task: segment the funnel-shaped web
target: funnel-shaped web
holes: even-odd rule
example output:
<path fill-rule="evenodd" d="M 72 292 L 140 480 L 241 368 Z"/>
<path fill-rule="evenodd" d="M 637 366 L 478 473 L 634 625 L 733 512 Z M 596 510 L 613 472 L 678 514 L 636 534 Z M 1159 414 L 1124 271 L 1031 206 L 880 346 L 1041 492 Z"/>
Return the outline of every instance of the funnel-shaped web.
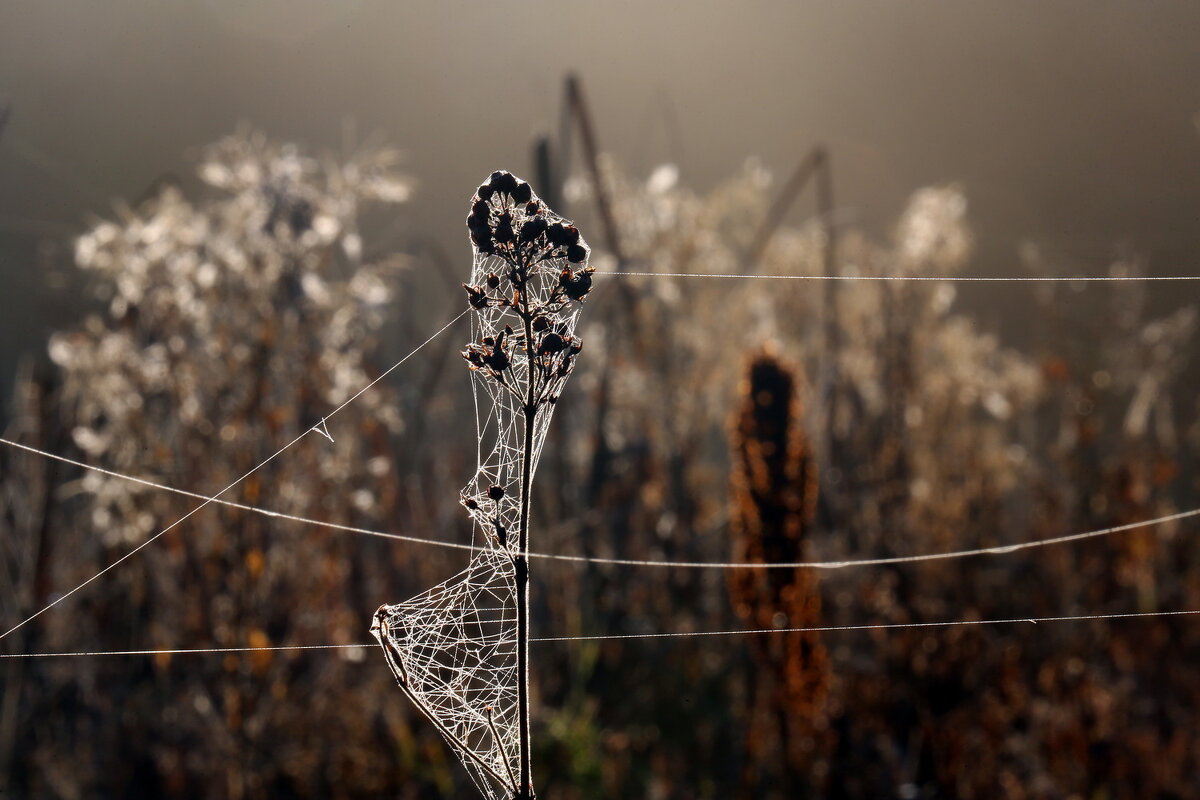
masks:
<path fill-rule="evenodd" d="M 475 252 L 470 282 L 464 285 L 473 314 L 472 339 L 463 354 L 471 370 L 477 415 L 478 449 L 476 473 L 461 492 L 461 501 L 472 516 L 478 549 L 463 572 L 407 602 L 379 608 L 372 629 L 402 690 L 441 732 L 471 774 L 484 796 L 496 800 L 519 796 L 521 720 L 517 705 L 523 679 L 519 665 L 518 567 L 528 547 L 527 507 L 524 503 L 556 402 L 582 347 L 574 332 L 582 301 L 590 289 L 592 270 L 587 264 L 589 249 L 572 224 L 549 209 L 526 183 L 501 170 L 477 190 L 467 222 Z"/>

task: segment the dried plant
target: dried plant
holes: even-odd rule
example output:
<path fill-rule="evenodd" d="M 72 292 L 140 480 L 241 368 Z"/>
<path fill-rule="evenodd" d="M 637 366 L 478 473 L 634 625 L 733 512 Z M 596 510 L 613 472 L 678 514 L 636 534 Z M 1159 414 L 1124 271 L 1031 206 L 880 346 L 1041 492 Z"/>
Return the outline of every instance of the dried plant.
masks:
<path fill-rule="evenodd" d="M 374 377 L 373 352 L 401 260 L 364 264 L 356 218 L 367 204 L 403 200 L 409 188 L 390 151 L 360 152 L 345 163 L 321 163 L 253 132 L 227 138 L 205 151 L 199 171 L 209 189 L 193 200 L 173 186 L 91 229 L 77 241 L 76 260 L 105 306 L 78 329 L 53 336 L 49 346 L 57 387 L 49 399 L 17 415 L 12 435 L 103 466 L 182 487 L 215 491 L 311 426 Z M 386 683 L 351 676 L 359 652 L 321 666 L 264 652 L 244 660 L 156 658 L 143 664 L 34 664 L 16 715 L 28 734 L 14 742 L 22 769 L 7 788 L 17 795 L 279 796 L 306 785 L 334 798 L 382 787 L 389 775 L 355 766 L 393 737 L 371 730 L 372 693 Z M 263 518 L 213 506 L 103 579 L 103 584 L 38 621 L 36 638 L 46 649 L 77 650 L 265 645 L 296 642 L 353 642 L 371 587 L 393 582 L 395 566 L 378 545 L 264 522 Z M 383 388 L 364 396 L 328 427 L 334 441 L 310 435 L 239 487 L 241 502 L 346 524 L 380 526 L 396 500 L 389 438 L 402 425 L 396 402 Z M 82 579 L 189 510 L 178 498 L 98 473 L 59 471 L 60 486 L 46 488 L 47 513 L 12 515 L 4 537 L 31 543 L 42 525 L 55 556 L 44 568 L 45 593 Z M 38 479 L 23 457 L 4 483 Z M 145 721 L 127 736 L 123 731 L 125 714 Z"/>
<path fill-rule="evenodd" d="M 583 347 L 574 332 L 582 303 L 591 290 L 593 269 L 586 264 L 590 250 L 573 224 L 548 208 L 525 182 L 499 170 L 476 191 L 467 221 L 474 252 L 471 281 L 463 285 L 472 311 L 474 339 L 462 353 L 473 375 L 473 387 L 487 396 L 482 406 L 477 398 L 480 461 L 477 473 L 462 492 L 462 502 L 471 515 L 482 549 L 463 573 L 406 603 L 380 607 L 373 628 L 401 689 L 448 740 L 486 797 L 532 800 L 529 682 L 529 535 L 532 481 L 554 407 Z"/>
<path fill-rule="evenodd" d="M 482 413 L 504 402 L 507 440 L 485 412 L 476 451 L 471 398 L 438 388 L 435 371 L 346 411 L 329 442 L 313 435 L 243 489 L 241 499 L 324 519 L 390 530 L 452 531 L 460 499 L 472 513 L 476 554 L 488 549 L 515 596 L 514 550 L 524 505 L 541 520 L 534 550 L 639 559 L 728 561 L 730 540 L 756 520 L 728 489 L 749 462 L 729 446 L 727 420 L 747 404 L 737 365 L 769 339 L 793 375 L 821 376 L 823 291 L 803 281 L 604 277 L 617 255 L 596 247 L 588 317 L 540 357 L 542 330 L 528 337 L 507 271 L 530 212 L 492 194 L 470 227 L 478 252 L 467 298 L 480 306 L 467 354 Z M 541 793 L 558 798 L 760 796 L 808 783 L 814 795 L 845 797 L 1183 797 L 1195 795 L 1200 698 L 1188 666 L 1200 653 L 1200 634 L 1181 620 L 823 634 L 829 676 L 821 704 L 833 744 L 803 751 L 811 766 L 744 771 L 742 753 L 755 724 L 745 687 L 763 684 L 793 655 L 741 637 L 613 640 L 548 644 L 536 652 L 539 702 L 528 739 Z M 1188 347 L 1196 332 L 1192 307 L 1125 282 L 1102 288 L 988 285 L 990 301 L 1026 311 L 1021 351 L 949 283 L 845 283 L 836 298 L 840 332 L 836 470 L 812 442 L 825 417 L 820 391 L 790 409 L 791 452 L 802 446 L 821 477 L 815 515 L 799 536 L 805 559 L 900 555 L 1010 544 L 1194 507 L 1200 435 Z M 53 340 L 54 369 L 19 383 L 10 436 L 199 491 L 223 485 L 370 377 L 393 264 L 371 264 L 358 231 L 366 204 L 409 192 L 385 160 L 362 153 L 341 166 L 242 135 L 211 151 L 203 174 L 226 189 L 186 195 L 172 189 L 88 233 L 78 254 L 104 295 L 104 313 Z M 386 676 L 351 650 L 342 658 L 311 655 L 6 662 L 0 735 L 8 792 L 18 796 L 447 796 L 456 792 L 454 759 Z M 807 614 L 825 626 L 1197 607 L 1200 551 L 1185 530 L 1166 527 L 991 558 L 797 575 L 757 573 L 731 604 L 725 572 L 539 562 L 529 620 L 557 636 L 721 629 Z M 444 554 L 260 522 L 211 507 L 89 592 L 21 631 L 29 649 L 350 641 L 384 592 L 431 585 L 453 571 Z M 186 508 L 172 500 L 7 452 L 0 495 L 5 614 L 20 614 L 122 552 Z M 737 270 L 773 202 L 770 174 L 753 162 L 710 191 L 696 191 L 669 165 L 637 180 L 598 157 L 626 270 L 719 274 Z M 973 270 L 968 203 L 959 187 L 921 190 L 884 241 L 847 225 L 839 230 L 836 271 L 846 276 L 952 276 Z M 554 415 L 571 436 L 550 439 L 536 461 L 553 477 L 522 488 L 526 364 L 559 357 L 586 336 L 588 351 L 567 388 L 548 390 L 535 429 Z M 779 226 L 762 254 L 757 274 L 821 275 L 828 247 L 822 223 Z M 590 228 L 586 180 L 567 186 L 579 226 Z M 817 661 L 788 703 L 818 704 Z M 1033 275 L 1066 274 L 1067 266 L 1025 250 Z M 428 490 L 482 468 L 458 499 Z M 503 786 L 520 784 L 520 755 L 495 763 Z M 1113 275 L 1137 275 L 1146 263 L 1126 255 L 1112 263 Z M 398 321 L 416 336 L 430 321 L 407 310 Z M 582 287 L 585 273 L 567 257 L 568 285 Z M 567 292 L 556 264 L 543 287 Z M 807 588 L 788 600 L 770 582 Z"/>
<path fill-rule="evenodd" d="M 784 563 L 806 560 L 806 541 L 816 513 L 817 469 L 800 422 L 800 387 L 793 372 L 765 349 L 750 360 L 742 390 L 742 406 L 735 415 L 732 435 L 734 454 L 730 528 L 733 562 Z M 773 774 L 776 791 L 789 795 L 812 792 L 827 774 L 828 722 L 824 701 L 831 678 L 825 649 L 817 633 L 796 632 L 755 637 L 748 643 L 755 665 L 755 677 L 748 688 L 745 792 L 751 793 L 761 780 L 755 773 Z M 729 591 L 735 612 L 748 629 L 816 627 L 821 623 L 820 598 L 812 570 L 741 569 L 728 572 Z"/>
<path fill-rule="evenodd" d="M 1178 406 L 1184 378 L 1181 343 L 1192 312 L 1184 307 L 1161 323 L 1141 319 L 1136 283 L 1113 286 L 1112 313 L 1096 314 L 1105 297 L 1073 287 L 1005 287 L 1013 303 L 1037 302 L 1032 317 L 1047 321 L 1041 355 L 1018 351 L 975 321 L 948 283 L 852 283 L 838 295 L 841 336 L 840 472 L 822 471 L 821 509 L 808 534 L 808 558 L 823 560 L 1000 545 L 1169 513 L 1195 491 L 1183 478 L 1195 450 L 1177 435 L 1191 409 Z M 1168 680 L 1174 698 L 1192 695 L 1168 669 L 1128 655 L 1131 639 L 1169 661 L 1197 646 L 1181 625 L 1103 626 L 1119 656 L 1089 649 L 1086 629 L 838 637 L 826 642 L 836 677 L 825 705 L 838 742 L 829 760 L 830 793 L 856 797 L 908 792 L 994 797 L 998 775 L 1010 797 L 1014 785 L 1083 786 L 1150 797 L 1150 785 L 1180 792 L 1188 758 L 1159 765 L 1145 753 L 1200 734 L 1190 722 L 1167 740 L 1143 729 L 1135 741 L 1098 737 L 1123 754 L 1119 764 L 1089 758 L 1090 784 L 1063 759 L 1039 755 L 1063 752 L 1065 730 L 1078 742 L 1096 740 L 1080 708 L 1114 708 L 1133 725 L 1137 690 Z M 659 278 L 629 278 L 630 292 L 599 291 L 580 383 L 589 389 L 581 408 L 568 409 L 593 430 L 593 447 L 571 455 L 592 517 L 562 532 L 561 549 L 648 559 L 727 560 L 720 534 L 739 514 L 710 500 L 724 495 L 725 458 L 716 421 L 741 404 L 728 368 L 765 338 L 779 342 L 781 355 L 817 375 L 822 293 L 805 282 Z M 1194 553 L 1168 532 L 1146 531 L 1091 547 L 1048 549 L 1035 556 L 829 573 L 820 584 L 822 625 L 1051 613 L 1068 609 L 1190 608 Z M 742 708 L 726 676 L 740 649 L 680 642 L 647 658 L 648 645 L 607 644 L 562 691 L 614 681 L 636 689 L 620 706 L 582 704 L 579 710 L 603 728 L 632 732 L 653 718 L 657 737 L 609 737 L 607 794 L 620 794 L 653 774 L 663 796 L 687 797 L 697 779 L 685 766 L 695 748 L 730 751 L 745 734 L 713 721 L 719 707 Z M 770 181 L 756 164 L 706 195 L 685 189 L 673 168 L 660 168 L 645 182 L 631 180 L 605 164 L 626 261 L 642 272 L 729 273 L 768 206 Z M 579 630 L 656 630 L 666 618 L 674 629 L 730 626 L 711 574 L 594 568 L 557 613 Z M 972 238 L 963 191 L 951 186 L 918 191 L 887 243 L 846 227 L 840 236 L 838 273 L 849 275 L 969 275 Z M 822 227 L 810 223 L 779 229 L 762 256 L 761 274 L 818 275 L 822 270 Z M 647 689 L 664 669 L 710 699 L 706 710 L 669 706 Z M 742 780 L 723 760 L 710 779 L 729 792 Z M 1089 685 L 1051 688 L 1047 675 L 1083 674 Z M 576 203 L 588 199 L 588 182 L 576 179 L 568 192 Z M 1128 681 L 1119 695 L 1099 690 L 1116 676 Z M 820 409 L 804 408 L 805 426 L 821 423 Z M 1176 721 L 1192 712 L 1156 706 Z M 1035 274 L 1054 274 L 1056 264 L 1040 263 Z M 975 734 L 982 715 L 989 734 Z M 1015 717 L 1031 727 L 1013 731 Z"/>

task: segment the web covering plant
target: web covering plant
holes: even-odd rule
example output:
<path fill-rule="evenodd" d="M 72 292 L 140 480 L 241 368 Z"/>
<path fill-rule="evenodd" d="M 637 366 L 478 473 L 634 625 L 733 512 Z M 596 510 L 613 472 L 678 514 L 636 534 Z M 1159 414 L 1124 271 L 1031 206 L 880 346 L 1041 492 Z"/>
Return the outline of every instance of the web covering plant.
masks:
<path fill-rule="evenodd" d="M 464 285 L 472 311 L 472 341 L 462 353 L 472 373 L 478 432 L 477 470 L 460 495 L 474 522 L 474 538 L 480 549 L 463 572 L 405 603 L 381 606 L 371 628 L 400 687 L 450 744 L 486 798 L 533 798 L 529 756 L 528 659 L 528 534 L 531 484 L 555 404 L 583 346 L 574 333 L 582 302 L 591 289 L 593 270 L 587 263 L 590 250 L 573 224 L 548 208 L 524 181 L 498 170 L 476 192 L 467 222 L 474 253 L 471 281 Z"/>

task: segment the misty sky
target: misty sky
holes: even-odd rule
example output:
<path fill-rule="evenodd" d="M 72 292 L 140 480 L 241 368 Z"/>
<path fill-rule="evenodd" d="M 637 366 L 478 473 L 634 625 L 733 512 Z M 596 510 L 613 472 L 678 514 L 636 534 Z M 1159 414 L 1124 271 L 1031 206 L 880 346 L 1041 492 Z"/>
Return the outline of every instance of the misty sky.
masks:
<path fill-rule="evenodd" d="M 419 183 L 418 201 L 405 211 L 400 231 L 434 238 L 448 254 L 469 255 L 461 222 L 472 187 L 495 167 L 527 172 L 531 137 L 556 128 L 563 74 L 572 69 L 584 77 L 603 144 L 628 169 L 639 173 L 664 160 L 679 161 L 686 182 L 706 189 L 755 154 L 777 173 L 789 169 L 814 142 L 833 147 L 839 203 L 882 232 L 912 189 L 931 183 L 960 180 L 967 189 L 980 242 L 979 271 L 1002 272 L 1014 262 L 1016 244 L 1027 236 L 1078 268 L 1102 268 L 1121 242 L 1151 256 L 1151 272 L 1194 272 L 1200 253 L 1200 140 L 1196 121 L 1200 106 L 1200 4 L 1177 2 L 904 2 L 570 3 L 416 3 L 295 0 L 165 3 L 155 0 L 105 2 L 6 2 L 0 6 L 0 98 L 12 102 L 12 119 L 0 138 L 0 386 L 7 386 L 16 351 L 38 348 L 48 328 L 68 321 L 79 304 L 38 266 L 114 196 L 136 199 L 157 176 L 190 170 L 188 154 L 244 122 L 319 150 L 339 148 L 347 121 L 402 148 Z"/>

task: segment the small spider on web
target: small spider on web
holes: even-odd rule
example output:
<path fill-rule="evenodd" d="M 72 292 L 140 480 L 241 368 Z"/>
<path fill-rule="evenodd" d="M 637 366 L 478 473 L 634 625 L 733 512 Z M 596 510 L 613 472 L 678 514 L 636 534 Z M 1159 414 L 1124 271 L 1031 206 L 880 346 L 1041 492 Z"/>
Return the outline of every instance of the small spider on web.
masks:
<path fill-rule="evenodd" d="M 528 540 L 530 487 L 556 402 L 583 346 L 574 333 L 583 301 L 591 289 L 593 269 L 587 265 L 590 250 L 572 223 L 550 210 L 526 182 L 500 170 L 476 191 L 467 221 L 474 252 L 471 280 L 464 285 L 472 311 L 472 339 L 462 354 L 470 367 L 478 417 L 478 468 L 459 498 L 472 518 L 480 547 L 463 572 L 404 603 L 380 607 L 371 628 L 401 689 L 448 741 L 485 797 L 495 800 L 534 798 L 529 761 L 528 650 Z"/>

